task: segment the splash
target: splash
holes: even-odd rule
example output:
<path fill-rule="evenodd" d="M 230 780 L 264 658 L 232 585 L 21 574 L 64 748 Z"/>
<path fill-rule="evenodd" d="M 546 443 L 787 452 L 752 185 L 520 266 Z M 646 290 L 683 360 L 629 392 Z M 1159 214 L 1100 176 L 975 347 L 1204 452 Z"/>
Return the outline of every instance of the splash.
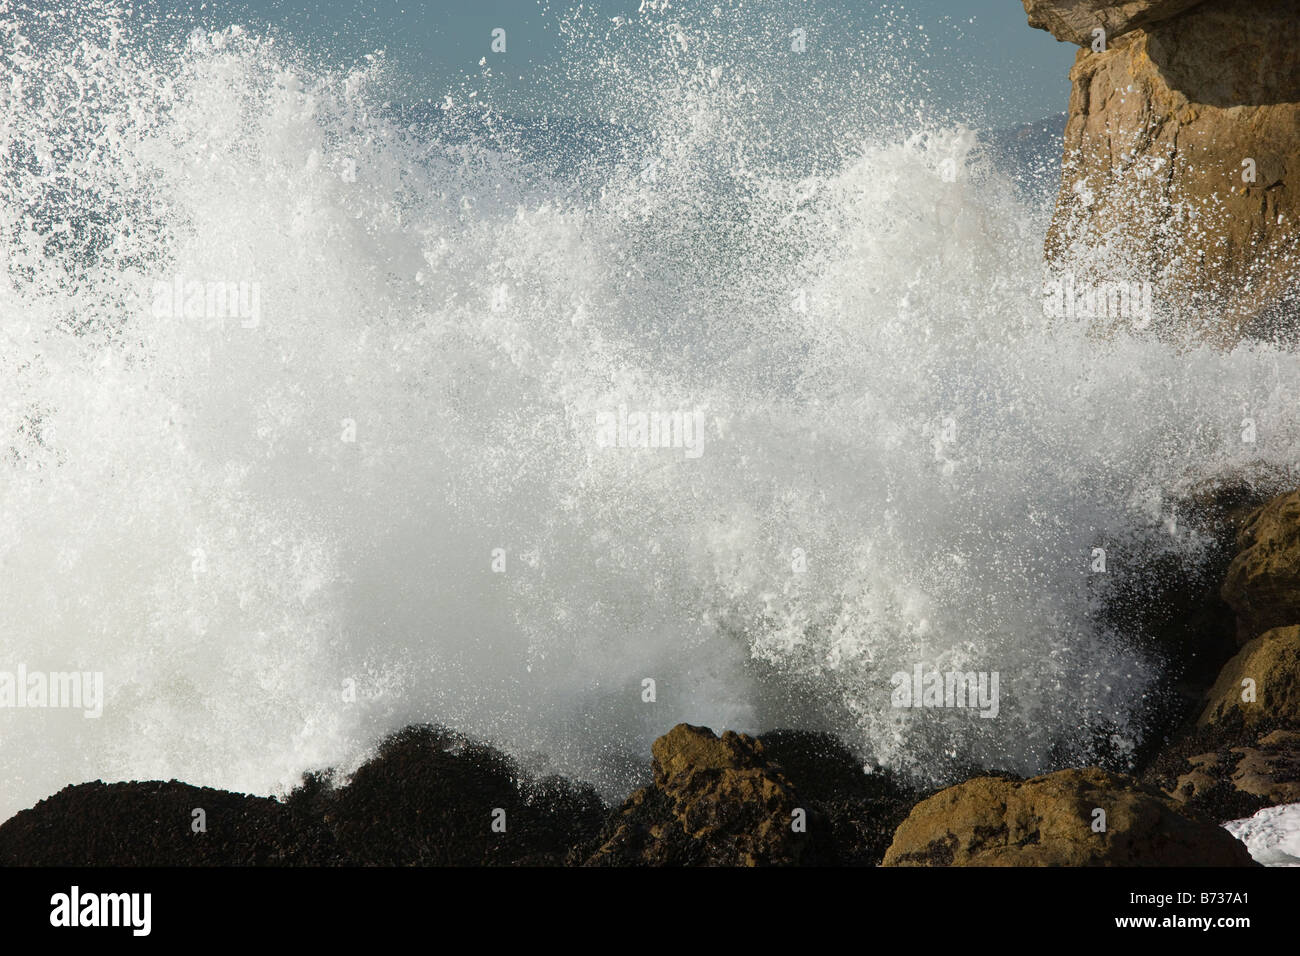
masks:
<path fill-rule="evenodd" d="M 104 713 L 0 708 L 0 817 L 80 779 L 172 779 L 258 793 L 286 788 L 308 767 L 353 766 L 381 734 L 417 720 L 441 721 L 618 794 L 635 781 L 650 740 L 678 721 L 753 731 L 794 723 L 830 727 L 868 758 L 933 781 L 971 764 L 1026 772 L 1091 758 L 1098 732 L 1127 747 L 1141 737 L 1161 667 L 1130 635 L 1098 625 L 1088 584 L 1094 547 L 1130 554 L 1172 551 L 1194 566 L 1205 542 L 1170 518 L 1177 494 L 1207 478 L 1272 474 L 1294 461 L 1300 366 L 1272 347 L 1177 349 L 1135 332 L 1101 337 L 1043 315 L 1040 288 L 1046 207 L 991 164 L 972 133 L 926 116 L 895 23 L 855 55 L 817 62 L 810 86 L 731 4 L 688 21 L 650 6 L 636 19 L 598 27 L 577 17 L 563 24 L 592 110 L 586 125 L 527 127 L 456 90 L 433 109 L 405 112 L 384 102 L 393 69 L 381 55 L 343 74 L 316 67 L 286 40 L 233 28 L 146 44 L 131 21 L 103 6 L 92 30 L 3 5 L 0 77 L 0 668 L 103 673 Z M 998 717 L 892 707 L 890 676 L 915 667 L 1000 674 Z M 696 455 L 672 430 L 698 421 Z"/>

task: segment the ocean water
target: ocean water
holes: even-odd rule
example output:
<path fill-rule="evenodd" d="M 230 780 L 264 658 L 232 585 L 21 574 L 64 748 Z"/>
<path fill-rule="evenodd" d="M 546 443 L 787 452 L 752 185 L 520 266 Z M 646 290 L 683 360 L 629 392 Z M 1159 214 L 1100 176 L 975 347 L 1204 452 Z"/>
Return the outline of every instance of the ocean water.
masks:
<path fill-rule="evenodd" d="M 1094 547 L 1107 548 L 1112 573 L 1168 551 L 1194 568 L 1207 542 L 1178 518 L 1180 495 L 1216 477 L 1278 484 L 1298 459 L 1300 368 L 1292 352 L 1257 344 L 1228 352 L 1044 316 L 1042 245 L 1052 198 L 1042 171 L 925 107 L 927 77 L 900 41 L 816 61 L 812 78 L 794 76 L 735 22 L 746 10 L 648 11 L 626 23 L 566 20 L 571 71 L 586 82 L 583 121 L 521 119 L 491 105 L 491 77 L 417 106 L 390 103 L 393 67 L 380 55 L 350 70 L 328 69 L 286 37 L 223 26 L 174 41 L 111 5 L 41 13 L 0 3 L 0 671 L 103 673 L 102 716 L 73 709 L 0 707 L 0 819 L 75 781 L 164 778 L 259 793 L 282 792 L 310 767 L 354 767 L 386 731 L 434 720 L 497 743 L 533 769 L 583 777 L 618 796 L 644 774 L 651 740 L 679 721 L 754 732 L 790 725 L 834 730 L 868 762 L 936 782 L 974 765 L 1032 772 L 1132 750 L 1160 705 L 1162 664 L 1139 638 L 1099 624 Z M 890 676 L 916 667 L 999 674 L 998 713 L 893 707 Z M 620 413 L 679 413 L 693 428 L 683 447 L 618 447 Z M 190 284 L 234 283 L 234 309 L 189 296 Z"/>
<path fill-rule="evenodd" d="M 1300 866 L 1300 804 L 1293 804 L 1264 807 L 1251 817 L 1228 822 L 1223 825 L 1233 836 L 1245 843 L 1255 861 L 1265 866 L 1289 867 Z"/>

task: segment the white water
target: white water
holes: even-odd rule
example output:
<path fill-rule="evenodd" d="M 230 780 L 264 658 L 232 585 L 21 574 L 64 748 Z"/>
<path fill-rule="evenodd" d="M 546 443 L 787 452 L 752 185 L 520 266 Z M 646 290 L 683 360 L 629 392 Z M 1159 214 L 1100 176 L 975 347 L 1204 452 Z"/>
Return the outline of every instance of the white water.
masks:
<path fill-rule="evenodd" d="M 1088 598 L 1090 550 L 1180 549 L 1194 562 L 1200 542 L 1170 518 L 1172 496 L 1207 476 L 1288 466 L 1295 460 L 1300 373 L 1293 356 L 1268 349 L 1179 350 L 1138 335 L 1096 340 L 1074 325 L 1044 322 L 1038 294 L 1045 215 L 970 152 L 970 136 L 918 117 L 911 127 L 815 111 L 773 121 L 761 62 L 726 56 L 691 29 L 647 28 L 644 55 L 663 75 L 588 58 L 599 88 L 648 146 L 570 181 L 546 176 L 524 155 L 399 127 L 382 107 L 383 62 L 344 76 L 311 68 L 285 44 L 242 33 L 198 36 L 186 48 L 145 54 L 128 27 L 92 30 L 78 52 L 72 40 L 23 43 L 33 23 L 6 17 L 0 89 L 0 670 L 103 671 L 107 700 L 97 721 L 74 712 L 0 709 L 0 818 L 81 779 L 167 778 L 262 793 L 288 787 L 308 767 L 354 765 L 381 734 L 417 720 L 440 721 L 618 793 L 655 737 L 680 720 L 752 731 L 820 721 L 870 758 L 935 778 L 960 761 L 1027 771 L 1087 759 L 1095 727 L 1123 749 L 1139 736 L 1156 669 L 1120 635 L 1096 630 Z M 1000 716 L 892 710 L 889 675 L 917 664 L 1001 673 Z M 598 448 L 595 416 L 623 403 L 635 410 L 705 409 L 704 453 Z M 258 282 L 261 320 L 155 318 L 152 285 L 175 278 Z M 802 167 L 788 160 L 802 128 L 836 146 Z M 847 76 L 864 98 L 879 100 L 884 80 Z M 453 98 L 444 129 L 469 122 L 463 98 Z M 673 59 L 656 43 L 680 34 L 689 54 Z M 1244 417 L 1257 421 L 1257 443 L 1240 441 Z M 506 573 L 492 573 L 492 549 L 506 549 Z M 642 679 L 657 680 L 657 701 L 641 701 Z"/>
<path fill-rule="evenodd" d="M 1300 866 L 1300 804 L 1287 804 L 1278 806 L 1265 807 L 1250 817 L 1227 822 L 1223 827 L 1246 845 L 1255 861 L 1266 866 L 1289 867 Z"/>

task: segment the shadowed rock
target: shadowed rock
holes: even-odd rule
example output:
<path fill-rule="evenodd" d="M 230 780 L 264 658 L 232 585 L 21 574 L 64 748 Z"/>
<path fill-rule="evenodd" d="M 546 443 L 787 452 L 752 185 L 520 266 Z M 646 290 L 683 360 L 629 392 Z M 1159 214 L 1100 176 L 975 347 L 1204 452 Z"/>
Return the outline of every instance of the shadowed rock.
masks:
<path fill-rule="evenodd" d="M 1231 480 L 1203 482 L 1168 502 L 1181 532 L 1202 543 L 1197 561 L 1189 564 L 1185 553 L 1175 549 L 1112 549 L 1107 573 L 1088 577 L 1097 628 L 1120 633 L 1161 663 L 1162 679 L 1153 693 L 1153 707 L 1144 717 L 1148 730 L 1131 763 L 1105 763 L 1099 754 L 1086 761 L 1125 773 L 1152 760 L 1171 735 L 1195 721 L 1205 707 L 1206 692 L 1238 649 L 1235 615 L 1220 593 L 1228 568 L 1238 553 L 1238 537 L 1253 514 L 1268 500 L 1266 495 L 1245 482 Z M 1054 763 L 1064 767 L 1076 762 L 1066 757 Z"/>
<path fill-rule="evenodd" d="M 171 783 L 93 783 L 70 787 L 0 825 L 0 863 L 54 865 L 581 865 L 785 865 L 819 863 L 875 865 L 916 796 L 877 767 L 870 774 L 838 740 L 822 732 L 780 731 L 757 738 L 680 725 L 652 745 L 654 782 L 611 812 L 591 787 L 559 778 L 533 779 L 499 750 L 439 727 L 413 726 L 389 737 L 345 785 L 330 771 L 309 773 L 285 801 Z M 191 832 L 195 808 L 205 809 L 207 833 Z M 795 810 L 804 811 L 800 826 L 795 827 Z"/>
<path fill-rule="evenodd" d="M 592 788 L 557 778 L 534 781 L 501 752 L 438 727 L 410 727 L 386 740 L 347 786 L 333 787 L 330 772 L 309 774 L 286 802 L 177 783 L 92 783 L 69 787 L 0 825 L 0 865 L 514 865 L 559 864 L 572 845 L 593 837 L 607 810 Z M 192 810 L 205 810 L 207 833 L 191 832 Z M 504 831 L 493 830 L 494 810 L 503 810 Z"/>
<path fill-rule="evenodd" d="M 67 787 L 0 825 L 0 866 L 177 866 L 328 865 L 340 862 L 340 852 L 331 833 L 320 820 L 272 799 L 192 786 L 174 781 L 106 784 L 98 781 Z M 194 832 L 195 810 L 201 808 L 206 832 Z"/>
<path fill-rule="evenodd" d="M 1300 624 L 1300 490 L 1273 499 L 1253 513 L 1237 537 L 1238 552 L 1228 568 L 1221 592 L 1224 599 L 1236 612 L 1238 620 L 1238 640 L 1243 643 L 1270 629 Z"/>
<path fill-rule="evenodd" d="M 1235 551 L 1225 569 L 1221 594 L 1236 612 L 1234 652 L 1202 687 L 1194 716 L 1163 742 L 1143 772 L 1143 779 L 1220 822 L 1245 817 L 1268 804 L 1291 801 L 1294 763 L 1300 758 L 1292 731 L 1300 731 L 1300 602 L 1300 495 L 1294 492 L 1276 497 L 1249 512 L 1235 537 Z M 1261 633 L 1259 628 L 1271 624 L 1292 625 L 1272 627 Z"/>
<path fill-rule="evenodd" d="M 830 734 L 784 729 L 759 736 L 769 758 L 781 766 L 802 800 L 815 811 L 809 822 L 816 836 L 826 835 L 821 844 L 826 849 L 821 861 L 850 866 L 878 866 L 897 828 L 923 794 L 901 782 L 894 773 L 856 758 L 839 739 Z"/>
<path fill-rule="evenodd" d="M 411 726 L 386 740 L 375 757 L 358 770 L 346 787 L 332 788 L 322 778 L 311 778 L 289 798 L 290 806 L 308 809 L 328 826 L 349 864 L 397 866 L 418 865 L 559 865 L 572 845 L 595 834 L 607 810 L 592 787 L 555 777 L 537 781 L 522 772 L 510 758 L 498 750 L 439 727 Z M 493 830 L 494 819 L 505 829 Z"/>

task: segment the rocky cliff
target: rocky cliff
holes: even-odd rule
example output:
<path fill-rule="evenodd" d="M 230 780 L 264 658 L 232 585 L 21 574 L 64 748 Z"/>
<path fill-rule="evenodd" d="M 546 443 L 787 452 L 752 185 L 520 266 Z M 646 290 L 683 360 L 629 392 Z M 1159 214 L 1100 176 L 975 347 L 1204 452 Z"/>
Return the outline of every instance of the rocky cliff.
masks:
<path fill-rule="evenodd" d="M 1030 24 L 1080 47 L 1072 72 L 1061 189 L 1046 248 L 1051 265 L 1087 284 L 1148 282 L 1152 288 L 1156 327 L 1171 335 L 1189 332 L 1226 345 L 1248 336 L 1295 339 L 1300 285 L 1300 189 L 1295 181 L 1300 160 L 1300 11 L 1293 0 L 1023 0 Z M 1114 325 L 1133 321 L 1116 308 L 1105 317 Z"/>

